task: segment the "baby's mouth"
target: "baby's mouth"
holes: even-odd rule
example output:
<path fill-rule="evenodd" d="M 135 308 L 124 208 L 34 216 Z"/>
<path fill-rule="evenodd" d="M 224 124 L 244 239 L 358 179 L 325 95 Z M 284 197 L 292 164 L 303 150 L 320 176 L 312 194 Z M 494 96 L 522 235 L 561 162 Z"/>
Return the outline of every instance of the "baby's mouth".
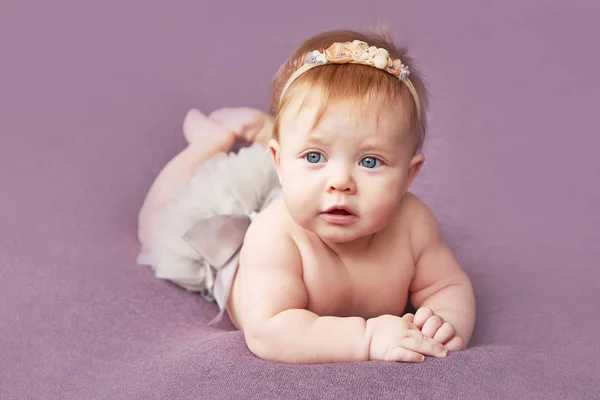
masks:
<path fill-rule="evenodd" d="M 332 207 L 323 212 L 323 214 L 325 214 L 334 216 L 352 216 L 355 214 L 348 207 L 344 206 L 341 206 L 337 207 Z"/>
<path fill-rule="evenodd" d="M 327 214 L 338 215 L 352 215 L 351 213 L 344 209 L 336 208 L 327 212 Z"/>
<path fill-rule="evenodd" d="M 326 222 L 330 224 L 343 226 L 344 225 L 349 225 L 355 222 L 357 218 L 350 209 L 345 206 L 340 206 L 338 207 L 332 207 L 323 212 L 321 216 Z"/>

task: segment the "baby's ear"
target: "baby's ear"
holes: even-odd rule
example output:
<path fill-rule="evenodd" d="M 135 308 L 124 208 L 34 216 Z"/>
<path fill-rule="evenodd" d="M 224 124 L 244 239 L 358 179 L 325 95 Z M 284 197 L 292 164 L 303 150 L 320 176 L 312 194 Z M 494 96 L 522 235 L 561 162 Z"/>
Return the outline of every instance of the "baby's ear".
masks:
<path fill-rule="evenodd" d="M 407 190 L 411 186 L 414 180 L 420 171 L 424 163 L 424 154 L 420 153 L 413 156 L 410 163 L 408 171 L 407 182 L 407 186 L 406 184 Z"/>
<path fill-rule="evenodd" d="M 280 185 L 281 183 L 280 166 L 280 146 L 278 141 L 274 139 L 270 139 L 268 144 L 268 148 L 271 155 L 276 168 L 279 179 Z"/>

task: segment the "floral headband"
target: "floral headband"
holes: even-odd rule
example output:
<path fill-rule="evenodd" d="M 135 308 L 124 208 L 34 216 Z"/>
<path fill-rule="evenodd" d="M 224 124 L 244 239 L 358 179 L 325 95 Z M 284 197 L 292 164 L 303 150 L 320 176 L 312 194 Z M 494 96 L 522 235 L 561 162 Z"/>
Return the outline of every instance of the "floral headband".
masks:
<path fill-rule="evenodd" d="M 410 71 L 408 66 L 403 64 L 400 59 L 392 59 L 386 49 L 370 46 L 364 41 L 355 40 L 351 42 L 336 42 L 322 52 L 314 50 L 307 55 L 304 63 L 288 80 L 281 93 L 281 98 L 292 83 L 301 75 L 312 68 L 329 63 L 332 64 L 359 64 L 371 66 L 385 71 L 396 77 L 405 84 L 413 96 L 416 106 L 418 115 L 420 116 L 420 104 L 418 95 L 412 83 L 408 78 Z"/>

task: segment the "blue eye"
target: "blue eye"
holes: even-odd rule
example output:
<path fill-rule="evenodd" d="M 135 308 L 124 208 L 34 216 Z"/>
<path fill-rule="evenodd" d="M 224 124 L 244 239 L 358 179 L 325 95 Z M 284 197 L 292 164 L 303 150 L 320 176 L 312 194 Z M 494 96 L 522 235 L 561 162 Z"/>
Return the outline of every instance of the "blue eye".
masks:
<path fill-rule="evenodd" d="M 380 166 L 381 164 L 380 160 L 374 157 L 365 157 L 365 158 L 361 160 L 360 165 L 366 168 L 372 169 L 373 168 Z"/>
<path fill-rule="evenodd" d="M 321 161 L 323 157 L 320 153 L 315 152 L 311 152 L 306 154 L 305 159 L 310 163 L 317 163 Z"/>

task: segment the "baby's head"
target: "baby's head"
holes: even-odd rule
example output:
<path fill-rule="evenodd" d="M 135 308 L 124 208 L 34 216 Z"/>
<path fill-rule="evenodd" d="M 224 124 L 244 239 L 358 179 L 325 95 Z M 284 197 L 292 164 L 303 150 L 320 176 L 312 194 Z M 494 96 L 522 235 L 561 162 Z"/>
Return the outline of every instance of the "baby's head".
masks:
<path fill-rule="evenodd" d="M 301 226 L 332 242 L 346 242 L 381 231 L 394 216 L 402 199 L 419 170 L 424 160 L 421 150 L 426 126 L 427 94 L 421 79 L 406 51 L 394 46 L 391 41 L 380 35 L 367 35 L 351 31 L 333 31 L 316 35 L 302 43 L 276 74 L 271 112 L 275 115 L 274 136 L 269 145 L 278 170 L 286 206 L 293 219 Z"/>

